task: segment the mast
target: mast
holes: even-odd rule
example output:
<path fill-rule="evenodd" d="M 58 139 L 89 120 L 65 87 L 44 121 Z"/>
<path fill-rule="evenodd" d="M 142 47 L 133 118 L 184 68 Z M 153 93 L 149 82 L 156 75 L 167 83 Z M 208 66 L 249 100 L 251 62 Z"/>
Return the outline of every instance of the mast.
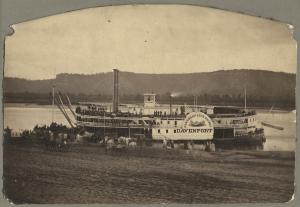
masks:
<path fill-rule="evenodd" d="M 244 109 L 246 112 L 247 104 L 247 76 L 246 78 L 247 74 L 246 72 L 244 75 Z"/>
<path fill-rule="evenodd" d="M 119 98 L 118 85 L 119 87 L 118 76 L 119 70 L 117 69 L 113 69 L 113 113 L 117 113 L 118 112 Z"/>
<path fill-rule="evenodd" d="M 170 109 L 170 113 L 169 111 L 171 117 L 172 115 L 172 95 L 171 93 L 169 98 L 170 100 L 170 108 L 169 106 Z"/>
<path fill-rule="evenodd" d="M 54 109 L 55 101 L 54 103 L 55 89 L 54 90 L 55 86 L 53 83 L 52 88 L 52 124 L 54 121 Z"/>
<path fill-rule="evenodd" d="M 197 106 L 197 95 L 193 95 L 194 100 L 194 104 L 193 111 L 198 111 L 196 110 Z"/>
<path fill-rule="evenodd" d="M 244 108 L 246 111 L 247 105 L 247 96 L 246 85 L 244 88 Z"/>
<path fill-rule="evenodd" d="M 52 119 L 52 124 L 54 121 L 54 116 L 55 102 L 55 89 L 56 75 L 56 67 L 54 67 L 54 72 L 53 70 L 54 74 L 53 75 L 54 77 L 52 85 L 52 115 L 51 113 Z"/>
<path fill-rule="evenodd" d="M 195 99 L 195 95 L 193 96 L 194 100 L 193 98 L 194 104 L 194 108 L 195 110 L 196 103 Z"/>

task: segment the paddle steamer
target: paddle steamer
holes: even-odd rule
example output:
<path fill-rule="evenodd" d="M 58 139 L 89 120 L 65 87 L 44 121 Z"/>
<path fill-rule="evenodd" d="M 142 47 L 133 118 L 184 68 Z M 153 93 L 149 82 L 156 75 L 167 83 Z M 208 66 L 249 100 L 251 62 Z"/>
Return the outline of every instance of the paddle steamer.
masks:
<path fill-rule="evenodd" d="M 76 119 L 76 125 L 83 128 L 87 131 L 96 133 L 100 136 L 122 136 L 131 137 L 137 135 L 143 135 L 149 140 L 156 142 L 172 141 L 172 143 L 197 144 L 202 144 L 209 145 L 213 143 L 218 148 L 229 148 L 243 146 L 252 146 L 256 148 L 262 148 L 265 141 L 266 141 L 263 128 L 258 127 L 256 112 L 252 110 L 248 110 L 244 108 L 194 105 L 172 105 L 172 97 L 170 97 L 170 104 L 164 105 L 156 102 L 156 94 L 152 93 L 144 94 L 144 104 L 119 104 L 118 91 L 118 70 L 114 69 L 114 83 L 113 104 L 82 103 L 75 109 Z"/>

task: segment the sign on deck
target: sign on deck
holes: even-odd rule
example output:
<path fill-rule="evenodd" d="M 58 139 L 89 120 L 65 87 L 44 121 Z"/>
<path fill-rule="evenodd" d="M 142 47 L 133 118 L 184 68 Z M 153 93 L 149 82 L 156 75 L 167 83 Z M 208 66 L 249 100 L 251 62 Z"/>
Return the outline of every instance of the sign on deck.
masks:
<path fill-rule="evenodd" d="M 193 112 L 189 114 L 188 114 L 185 119 L 178 123 L 177 127 L 173 126 L 161 126 L 158 128 L 153 128 L 152 133 L 152 135 L 153 139 L 160 140 L 165 140 L 163 139 L 172 140 L 209 140 L 213 139 L 213 135 L 214 131 L 213 124 L 212 120 L 205 114 L 201 112 Z"/>

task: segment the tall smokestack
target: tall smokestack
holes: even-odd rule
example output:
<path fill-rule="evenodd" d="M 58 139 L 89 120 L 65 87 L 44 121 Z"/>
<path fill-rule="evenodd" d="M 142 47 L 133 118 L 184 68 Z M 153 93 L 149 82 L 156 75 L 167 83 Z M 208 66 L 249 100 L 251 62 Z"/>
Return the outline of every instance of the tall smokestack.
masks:
<path fill-rule="evenodd" d="M 172 116 L 172 95 L 171 93 L 169 99 L 170 97 L 170 116 Z"/>
<path fill-rule="evenodd" d="M 119 99 L 118 88 L 118 76 L 119 70 L 117 69 L 113 69 L 113 112 L 116 113 L 118 112 Z"/>

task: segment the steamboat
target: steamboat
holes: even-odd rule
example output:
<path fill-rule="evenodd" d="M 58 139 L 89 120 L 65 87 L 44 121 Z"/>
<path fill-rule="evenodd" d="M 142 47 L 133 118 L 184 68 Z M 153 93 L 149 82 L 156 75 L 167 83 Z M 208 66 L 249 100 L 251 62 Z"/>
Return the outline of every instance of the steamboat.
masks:
<path fill-rule="evenodd" d="M 216 148 L 223 148 L 228 149 L 232 148 L 249 147 L 257 149 L 262 149 L 266 140 L 263 128 L 259 127 L 256 117 L 256 112 L 245 108 L 230 107 L 191 105 L 180 105 L 172 104 L 172 94 L 170 97 L 170 104 L 160 104 L 156 102 L 156 93 L 148 93 L 144 94 L 144 104 L 119 104 L 118 80 L 119 72 L 116 68 L 113 71 L 113 99 L 112 104 L 82 103 L 79 104 L 73 114 L 76 120 L 75 125 L 87 131 L 103 137 L 107 136 L 114 137 L 122 136 L 129 137 L 142 136 L 149 141 L 153 143 L 158 142 L 178 143 L 183 143 L 186 148 L 195 144 L 200 144 L 210 147 L 213 143 Z"/>

